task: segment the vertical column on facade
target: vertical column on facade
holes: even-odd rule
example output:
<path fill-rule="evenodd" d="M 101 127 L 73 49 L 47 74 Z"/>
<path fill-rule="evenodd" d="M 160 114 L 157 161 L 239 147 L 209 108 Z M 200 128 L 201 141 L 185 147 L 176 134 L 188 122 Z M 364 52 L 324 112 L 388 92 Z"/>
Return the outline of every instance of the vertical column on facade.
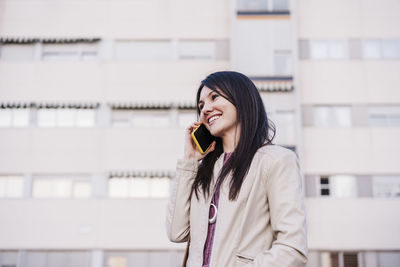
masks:
<path fill-rule="evenodd" d="M 178 107 L 174 106 L 176 107 L 173 106 L 170 111 L 171 125 L 174 127 L 179 127 L 179 116 Z"/>
<path fill-rule="evenodd" d="M 110 40 L 106 39 L 105 40 L 101 40 L 99 43 L 98 52 L 98 58 L 101 60 L 110 60 L 114 58 L 114 40 Z"/>
<path fill-rule="evenodd" d="M 96 125 L 98 125 L 98 127 L 105 128 L 107 128 L 111 126 L 112 111 L 111 107 L 107 104 L 105 103 L 101 103 L 98 108 L 97 111 Z"/>
<path fill-rule="evenodd" d="M 36 61 L 40 61 L 42 57 L 42 46 L 41 42 L 36 42 L 34 46 L 34 60 Z"/>
<path fill-rule="evenodd" d="M 33 178 L 32 174 L 25 174 L 24 177 L 24 185 L 23 194 L 23 198 L 30 198 L 32 197 L 33 185 Z"/>
<path fill-rule="evenodd" d="M 104 257 L 104 251 L 100 250 L 92 250 L 91 253 L 91 263 L 90 267 L 103 267 Z"/>
<path fill-rule="evenodd" d="M 96 173 L 92 175 L 92 198 L 103 198 L 108 196 L 108 178 L 106 174 L 102 173 Z"/>
<path fill-rule="evenodd" d="M 18 251 L 18 253 L 17 263 L 16 267 L 23 267 L 27 266 L 27 262 L 26 255 L 27 254 L 25 250 L 22 250 Z"/>

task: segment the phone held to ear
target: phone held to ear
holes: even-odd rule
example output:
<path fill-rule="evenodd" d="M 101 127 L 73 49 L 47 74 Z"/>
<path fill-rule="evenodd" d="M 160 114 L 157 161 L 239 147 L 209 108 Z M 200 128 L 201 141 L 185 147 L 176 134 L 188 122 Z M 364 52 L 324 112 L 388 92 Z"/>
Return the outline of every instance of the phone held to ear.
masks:
<path fill-rule="evenodd" d="M 204 124 L 200 124 L 191 134 L 192 138 L 194 141 L 201 154 L 205 154 L 211 146 L 212 143 L 215 139 L 215 137 L 211 135 L 211 134 Z"/>

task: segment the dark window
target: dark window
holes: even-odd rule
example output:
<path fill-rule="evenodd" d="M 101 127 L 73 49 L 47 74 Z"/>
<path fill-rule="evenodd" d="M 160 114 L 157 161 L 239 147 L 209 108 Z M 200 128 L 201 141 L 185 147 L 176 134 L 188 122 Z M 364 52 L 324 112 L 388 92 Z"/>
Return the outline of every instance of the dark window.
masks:
<path fill-rule="evenodd" d="M 331 253 L 330 258 L 331 256 L 331 267 L 339 267 L 339 253 Z"/>
<path fill-rule="evenodd" d="M 330 190 L 328 189 L 321 189 L 321 195 L 330 195 Z"/>
<path fill-rule="evenodd" d="M 343 257 L 344 261 L 344 267 L 358 267 L 358 261 L 357 254 L 353 253 L 344 253 Z"/>
<path fill-rule="evenodd" d="M 323 184 L 327 184 L 328 185 L 329 184 L 329 180 L 328 177 L 321 177 L 320 179 L 320 183 Z"/>

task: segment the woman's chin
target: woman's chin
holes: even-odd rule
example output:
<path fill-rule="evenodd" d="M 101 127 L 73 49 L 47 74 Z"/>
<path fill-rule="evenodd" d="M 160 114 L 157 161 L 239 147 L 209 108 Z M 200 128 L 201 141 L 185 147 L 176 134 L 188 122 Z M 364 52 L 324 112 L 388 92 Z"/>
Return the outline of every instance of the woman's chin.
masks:
<path fill-rule="evenodd" d="M 216 130 L 212 129 L 210 131 L 211 135 L 215 136 L 216 137 L 221 137 L 222 135 L 222 131 L 219 131 L 215 129 Z"/>

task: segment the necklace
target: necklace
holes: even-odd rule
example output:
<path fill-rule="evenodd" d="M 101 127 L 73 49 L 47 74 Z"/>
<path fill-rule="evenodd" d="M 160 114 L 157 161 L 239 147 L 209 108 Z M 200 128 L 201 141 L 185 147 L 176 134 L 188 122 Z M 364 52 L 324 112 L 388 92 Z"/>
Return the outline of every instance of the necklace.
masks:
<path fill-rule="evenodd" d="M 214 209 L 214 214 L 212 218 L 209 218 L 209 224 L 212 224 L 216 222 L 217 214 L 217 210 L 218 212 L 216 205 L 213 203 L 211 203 L 211 207 L 215 208 Z"/>

